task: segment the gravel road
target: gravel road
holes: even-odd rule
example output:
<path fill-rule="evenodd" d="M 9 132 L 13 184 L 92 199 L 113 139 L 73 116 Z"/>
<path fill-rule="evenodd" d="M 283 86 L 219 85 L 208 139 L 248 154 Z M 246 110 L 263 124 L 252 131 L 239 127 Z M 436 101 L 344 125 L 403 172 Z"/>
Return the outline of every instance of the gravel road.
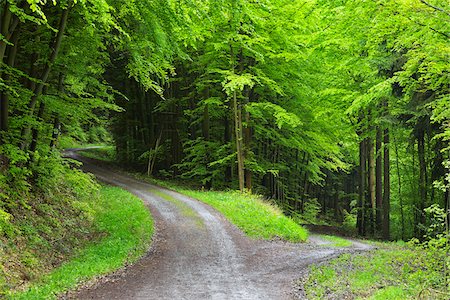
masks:
<path fill-rule="evenodd" d="M 83 288 L 69 297 L 80 299 L 263 299 L 291 299 L 301 297 L 294 290 L 294 280 L 298 279 L 309 265 L 323 262 L 344 252 L 366 250 L 370 247 L 356 241 L 352 247 L 343 249 L 326 247 L 326 242 L 317 236 L 313 236 L 308 243 L 296 244 L 278 241 L 261 241 L 249 239 L 219 213 L 210 207 L 196 200 L 178 193 L 135 179 L 109 167 L 103 166 L 88 159 L 79 157 L 75 152 L 68 152 L 69 156 L 83 161 L 84 165 L 83 169 L 94 174 L 101 181 L 124 188 L 139 197 L 150 209 L 155 220 L 155 236 L 149 253 L 133 265 L 128 267 L 118 275 L 104 278 L 92 286 Z"/>

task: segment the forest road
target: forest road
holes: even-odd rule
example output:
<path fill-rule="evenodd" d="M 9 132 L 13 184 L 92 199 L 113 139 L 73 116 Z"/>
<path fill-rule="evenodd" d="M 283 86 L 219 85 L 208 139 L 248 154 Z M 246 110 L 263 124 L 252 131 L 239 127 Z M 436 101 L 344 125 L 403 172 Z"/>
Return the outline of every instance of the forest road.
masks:
<path fill-rule="evenodd" d="M 68 155 L 83 162 L 83 169 L 94 174 L 100 181 L 126 189 L 140 198 L 150 209 L 155 220 L 155 234 L 150 252 L 133 265 L 128 267 L 118 275 L 104 278 L 92 286 L 83 288 L 68 297 L 79 299 L 242 299 L 290 299 L 301 298 L 301 291 L 295 291 L 293 281 L 298 279 L 309 265 L 322 262 L 345 252 L 367 250 L 369 246 L 356 242 L 353 247 L 344 249 L 340 248 L 327 247 L 319 237 L 313 237 L 310 242 L 297 244 L 278 241 L 261 241 L 249 239 L 238 229 L 212 208 L 192 198 L 130 177 L 114 169 L 81 157 L 74 152 L 68 152 Z"/>

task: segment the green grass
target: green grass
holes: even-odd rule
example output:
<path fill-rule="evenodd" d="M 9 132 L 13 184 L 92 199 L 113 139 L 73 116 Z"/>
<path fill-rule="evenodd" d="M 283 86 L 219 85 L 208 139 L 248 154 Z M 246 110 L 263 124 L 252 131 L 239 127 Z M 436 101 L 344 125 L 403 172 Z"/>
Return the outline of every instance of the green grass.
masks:
<path fill-rule="evenodd" d="M 182 189 L 179 192 L 208 204 L 216 209 L 224 215 L 230 222 L 234 224 L 250 237 L 269 240 L 278 238 L 293 242 L 301 242 L 306 241 L 308 234 L 306 229 L 305 229 L 283 214 L 280 209 L 264 201 L 258 196 L 231 191 L 227 192 L 207 191 L 198 191 Z"/>
<path fill-rule="evenodd" d="M 450 291 L 444 268 L 446 253 L 441 250 L 433 250 L 410 246 L 400 246 L 392 244 L 384 244 L 382 249 L 355 255 L 346 254 L 324 265 L 311 267 L 307 278 L 303 280 L 304 288 L 308 299 L 384 299 L 450 299 Z M 378 243 L 379 248 L 381 243 Z"/>
<path fill-rule="evenodd" d="M 328 235 L 320 235 L 320 239 L 321 238 L 327 241 L 332 242 L 323 246 L 332 247 L 350 247 L 352 244 L 352 242 L 346 239 L 340 237 Z"/>
<path fill-rule="evenodd" d="M 269 240 L 280 239 L 292 242 L 303 242 L 307 240 L 308 235 L 308 231 L 290 218 L 284 215 L 282 211 L 274 205 L 262 199 L 262 197 L 248 193 L 242 193 L 235 191 L 208 191 L 194 190 L 184 186 L 166 181 L 159 180 L 140 174 L 130 174 L 136 177 L 178 192 L 196 199 L 213 207 L 221 213 L 233 224 L 244 232 L 248 236 L 252 238 Z"/>
<path fill-rule="evenodd" d="M 106 235 L 101 240 L 92 243 L 79 251 L 76 255 L 48 274 L 41 277 L 39 281 L 32 284 L 24 291 L 9 294 L 6 298 L 15 299 L 54 299 L 59 294 L 75 287 L 79 284 L 99 275 L 106 274 L 118 269 L 128 263 L 136 261 L 148 249 L 153 231 L 153 224 L 149 211 L 139 199 L 128 192 L 116 187 L 102 187 L 98 201 L 91 208 L 94 214 L 94 221 L 99 230 Z"/>

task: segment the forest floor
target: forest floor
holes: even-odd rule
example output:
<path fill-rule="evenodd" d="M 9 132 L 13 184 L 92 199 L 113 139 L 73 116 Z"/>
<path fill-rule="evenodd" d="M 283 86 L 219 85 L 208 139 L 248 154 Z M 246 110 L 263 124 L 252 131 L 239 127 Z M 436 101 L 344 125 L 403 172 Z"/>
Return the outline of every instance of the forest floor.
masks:
<path fill-rule="evenodd" d="M 244 299 L 289 299 L 302 297 L 302 288 L 294 285 L 294 280 L 304 274 L 310 265 L 326 261 L 345 253 L 353 253 L 372 249 L 372 246 L 356 241 L 343 245 L 331 239 L 317 235 L 311 235 L 307 243 L 292 243 L 280 241 L 265 241 L 248 238 L 214 209 L 199 201 L 181 194 L 131 177 L 107 165 L 87 158 L 83 158 L 72 151 L 71 156 L 84 162 L 84 169 L 94 174 L 103 182 L 121 187 L 138 196 L 149 206 L 155 221 L 155 233 L 152 247 L 149 253 L 135 264 L 122 271 L 119 275 L 103 278 L 95 284 L 68 295 L 69 298 L 86 299 Z"/>

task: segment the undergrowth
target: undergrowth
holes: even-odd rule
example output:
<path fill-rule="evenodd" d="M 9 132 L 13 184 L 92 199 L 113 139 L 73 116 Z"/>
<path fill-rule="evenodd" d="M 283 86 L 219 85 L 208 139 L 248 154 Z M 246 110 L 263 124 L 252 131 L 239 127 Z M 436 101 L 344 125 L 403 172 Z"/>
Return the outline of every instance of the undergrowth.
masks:
<path fill-rule="evenodd" d="M 88 280 L 96 276 L 109 273 L 137 260 L 148 249 L 153 231 L 153 223 L 148 210 L 137 197 L 126 191 L 116 187 L 103 187 L 100 191 L 99 197 L 89 205 L 93 215 L 93 222 L 96 230 L 102 234 L 100 238 L 79 249 L 68 261 L 37 280 L 23 291 L 10 294 L 9 297 L 13 299 L 43 299 L 56 298 L 58 294 L 74 287 L 80 283 Z"/>
<path fill-rule="evenodd" d="M 445 249 L 432 249 L 422 246 L 407 244 L 401 245 L 378 243 L 379 249 L 366 253 L 353 255 L 345 254 L 325 265 L 311 267 L 308 276 L 302 283 L 308 299 L 412 299 L 450 299 L 448 272 L 445 265 L 449 259 Z"/>
<path fill-rule="evenodd" d="M 126 262 L 134 259 L 146 248 L 151 232 L 151 224 L 148 211 L 139 200 L 127 193 L 103 188 L 99 191 L 99 186 L 92 177 L 78 170 L 76 161 L 62 159 L 59 152 L 53 151 L 42 157 L 37 151 L 32 157 L 19 149 L 4 144 L 0 148 L 0 298 L 7 296 L 14 298 L 35 299 L 47 299 L 94 275 L 118 268 Z"/>

